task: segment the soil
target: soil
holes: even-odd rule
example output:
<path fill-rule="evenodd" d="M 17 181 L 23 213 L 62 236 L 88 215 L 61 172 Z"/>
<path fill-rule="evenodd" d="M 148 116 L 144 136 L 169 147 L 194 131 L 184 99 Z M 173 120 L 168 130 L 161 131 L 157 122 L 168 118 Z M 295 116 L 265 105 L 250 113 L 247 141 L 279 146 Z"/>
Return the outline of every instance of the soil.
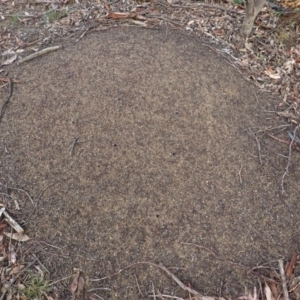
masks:
<path fill-rule="evenodd" d="M 15 84 L 12 96 L 0 124 L 1 154 L 0 175 L 25 190 L 32 196 L 36 208 L 19 192 L 15 196 L 20 205 L 26 207 L 31 219 L 27 223 L 27 234 L 43 246 L 38 255 L 50 272 L 58 278 L 72 275 L 75 268 L 80 268 L 89 280 L 90 288 L 109 288 L 93 291 L 104 299 L 149 299 L 153 286 L 163 294 L 189 297 L 176 284 L 156 267 L 142 264 L 129 268 L 117 276 L 96 282 L 90 280 L 112 274 L 132 263 L 144 261 L 171 267 L 172 272 L 184 282 L 205 295 L 238 296 L 246 287 L 253 288 L 256 279 L 247 271 L 258 265 L 290 254 L 299 245 L 299 156 L 293 155 L 289 173 L 284 182 L 286 193 L 282 196 L 280 184 L 287 163 L 288 147 L 265 136 L 259 139 L 260 147 L 252 134 L 265 127 L 279 125 L 273 110 L 280 100 L 261 93 L 199 39 L 169 29 L 155 30 L 144 30 L 136 28 L 117 28 L 93 34 L 58 51 L 12 68 L 9 75 L 23 82 Z M 61 299 L 68 299 L 69 295 L 61 293 Z M 1 91 L 1 102 L 7 96 Z"/>

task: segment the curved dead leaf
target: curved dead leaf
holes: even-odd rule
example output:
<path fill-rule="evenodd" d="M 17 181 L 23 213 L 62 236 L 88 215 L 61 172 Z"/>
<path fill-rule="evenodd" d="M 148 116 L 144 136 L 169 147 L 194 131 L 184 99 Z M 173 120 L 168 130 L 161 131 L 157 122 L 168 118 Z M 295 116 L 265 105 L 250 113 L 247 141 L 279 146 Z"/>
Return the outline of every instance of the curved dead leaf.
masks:
<path fill-rule="evenodd" d="M 75 293 L 78 287 L 78 283 L 80 272 L 81 271 L 77 271 L 77 272 L 74 276 L 73 280 L 70 286 L 70 291 L 71 289 L 72 294 L 76 294 Z"/>
<path fill-rule="evenodd" d="M 79 276 L 78 281 L 77 292 L 77 296 L 78 296 L 83 292 L 85 283 L 84 278 L 81 276 Z"/>
<path fill-rule="evenodd" d="M 4 232 L 5 235 L 10 238 L 14 240 L 16 240 L 20 242 L 24 242 L 29 240 L 30 239 L 27 235 L 18 233 L 12 233 Z"/>

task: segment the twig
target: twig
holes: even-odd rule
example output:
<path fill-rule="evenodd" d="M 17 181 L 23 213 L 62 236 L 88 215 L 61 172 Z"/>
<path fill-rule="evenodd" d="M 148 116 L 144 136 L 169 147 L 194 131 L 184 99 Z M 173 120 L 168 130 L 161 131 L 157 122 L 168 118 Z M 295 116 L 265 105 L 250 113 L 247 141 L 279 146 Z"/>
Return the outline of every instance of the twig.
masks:
<path fill-rule="evenodd" d="M 91 282 L 101 281 L 107 279 L 109 279 L 114 276 L 118 275 L 125 270 L 132 267 L 142 264 L 146 264 L 148 265 L 157 267 L 162 270 L 176 282 L 179 287 L 185 291 L 186 291 L 197 297 L 198 300 L 224 300 L 224 298 L 211 297 L 202 295 L 195 290 L 187 286 L 182 282 L 172 273 L 165 267 L 161 264 L 158 265 L 153 263 L 147 262 L 137 262 L 127 266 L 115 273 L 109 276 L 104 277 L 99 279 L 92 279 Z"/>
<path fill-rule="evenodd" d="M 286 279 L 284 270 L 283 261 L 281 258 L 278 262 L 279 264 L 279 268 L 281 279 L 282 286 L 284 298 L 285 300 L 289 300 L 289 297 L 287 287 Z"/>
<path fill-rule="evenodd" d="M 158 266 L 163 270 L 177 283 L 180 288 L 198 297 L 199 297 L 199 299 L 210 299 L 212 298 L 208 297 L 203 296 L 196 291 L 192 289 L 187 286 L 182 282 L 177 277 L 161 264 Z"/>
<path fill-rule="evenodd" d="M 75 137 L 73 140 L 73 141 L 70 147 L 69 146 L 70 152 L 70 156 L 72 156 L 74 152 L 74 148 L 79 139 L 79 137 Z"/>
<path fill-rule="evenodd" d="M 265 113 L 276 113 L 276 111 L 270 111 L 265 109 L 260 103 L 258 99 L 258 97 L 256 93 L 254 93 L 254 95 L 258 104 Z"/>
<path fill-rule="evenodd" d="M 66 277 L 65 277 L 53 282 L 52 282 L 47 285 L 52 286 L 62 281 L 69 279 L 73 277 L 73 275 L 71 275 Z"/>
<path fill-rule="evenodd" d="M 14 283 L 20 276 L 22 274 L 27 270 L 33 265 L 36 263 L 36 260 L 35 260 L 17 274 L 16 277 L 12 278 L 11 282 L 7 285 L 4 288 L 3 286 L 3 291 L 1 296 L 0 299 L 1 300 L 3 300 L 6 294 L 11 287 Z"/>
<path fill-rule="evenodd" d="M 152 283 L 152 288 L 153 296 L 154 300 L 156 300 L 156 297 L 155 290 L 153 282 Z"/>
<path fill-rule="evenodd" d="M 93 288 L 88 290 L 88 292 L 93 292 L 99 290 L 104 290 L 109 291 L 112 289 L 110 288 L 101 287 L 99 288 Z"/>
<path fill-rule="evenodd" d="M 262 165 L 261 150 L 260 142 L 259 141 L 257 137 L 251 130 L 250 128 L 249 131 L 251 134 L 252 134 L 256 141 L 258 150 L 258 153 L 260 165 Z"/>
<path fill-rule="evenodd" d="M 203 249 L 209 252 L 215 257 L 217 257 L 217 254 L 212 250 L 211 249 L 204 246 L 199 245 L 191 243 L 183 242 L 179 242 L 182 244 L 196 247 L 202 249 Z"/>
<path fill-rule="evenodd" d="M 45 271 L 49 274 L 50 274 L 50 271 L 45 267 L 34 253 L 32 254 L 37 261 Z"/>
<path fill-rule="evenodd" d="M 26 218 L 25 223 L 26 225 L 35 212 L 37 208 L 41 198 L 44 193 L 47 189 L 55 184 L 56 183 L 51 183 L 53 184 L 48 185 L 40 194 L 37 199 L 37 202 L 36 202 L 34 207 L 31 213 L 27 219 Z"/>
<path fill-rule="evenodd" d="M 2 106 L 1 105 L 0 112 L 0 121 L 1 123 L 1 119 L 2 119 L 5 107 L 7 106 L 12 95 L 13 87 L 13 83 L 11 78 L 8 78 L 9 81 L 8 82 L 9 93 L 6 99 L 6 100 Z"/>
<path fill-rule="evenodd" d="M 192 9 L 196 9 L 200 7 L 207 7 L 209 8 L 221 10 L 227 12 L 237 13 L 237 11 L 232 9 L 228 9 L 224 7 L 210 4 L 204 3 L 197 3 L 197 5 L 190 6 L 178 5 L 169 5 L 173 8 L 179 8 Z"/>
<path fill-rule="evenodd" d="M 143 297 L 144 297 L 143 293 L 141 291 L 137 278 L 135 274 L 134 273 L 135 280 L 138 288 L 139 294 Z"/>
<path fill-rule="evenodd" d="M 94 296 L 101 300 L 103 300 L 105 299 L 100 296 L 94 293 L 93 296 Z"/>
<path fill-rule="evenodd" d="M 232 264 L 236 265 L 242 268 L 247 270 L 247 267 L 239 263 L 235 262 L 231 260 L 224 259 L 219 257 L 215 252 L 208 248 L 203 246 L 191 243 L 181 242 L 180 243 L 182 244 L 196 247 L 202 249 L 203 249 L 210 252 L 213 256 L 217 258 L 218 260 L 231 263 Z M 221 299 L 220 297 L 219 299 Z"/>
<path fill-rule="evenodd" d="M 289 145 L 289 146 L 288 163 L 287 163 L 284 174 L 283 175 L 281 181 L 281 187 L 282 193 L 283 195 L 285 191 L 284 188 L 284 180 L 289 171 L 290 163 L 291 165 L 292 148 L 294 142 L 296 137 L 297 132 L 298 128 L 299 130 L 300 124 L 296 126 L 293 132 L 293 136 L 292 140 Z"/>
<path fill-rule="evenodd" d="M 241 174 L 242 166 L 243 166 L 241 163 L 241 166 L 238 172 L 240 184 L 242 184 L 242 179 Z"/>
<path fill-rule="evenodd" d="M 49 47 L 42 50 L 34 53 L 25 57 L 20 59 L 18 62 L 18 64 L 21 64 L 22 63 L 30 60 L 45 54 L 49 52 L 57 50 L 61 48 L 60 46 L 52 46 L 54 47 Z"/>
<path fill-rule="evenodd" d="M 33 205 L 34 203 L 34 202 L 32 198 L 28 192 L 26 190 L 19 188 L 7 187 L 10 189 L 25 193 L 32 203 Z"/>

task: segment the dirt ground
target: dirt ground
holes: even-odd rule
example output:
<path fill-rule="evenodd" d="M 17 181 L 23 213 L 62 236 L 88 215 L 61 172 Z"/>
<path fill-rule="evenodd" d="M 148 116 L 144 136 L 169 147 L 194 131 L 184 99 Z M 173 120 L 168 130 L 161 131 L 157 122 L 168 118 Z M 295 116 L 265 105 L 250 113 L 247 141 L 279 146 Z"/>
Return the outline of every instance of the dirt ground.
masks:
<path fill-rule="evenodd" d="M 114 273 L 132 263 L 143 261 L 173 267 L 172 271 L 184 282 L 206 295 L 236 296 L 243 292 L 245 286 L 252 288 L 256 279 L 247 272 L 257 265 L 288 255 L 299 246 L 299 156 L 294 155 L 288 176 L 285 181 L 286 195 L 281 195 L 280 182 L 287 163 L 288 147 L 265 136 L 260 140 L 261 165 L 257 143 L 251 132 L 279 122 L 272 113 L 266 113 L 262 109 L 273 111 L 279 100 L 261 93 L 241 76 L 237 71 L 197 39 L 169 29 L 155 30 L 144 30 L 136 28 L 118 28 L 93 34 L 56 52 L 12 68 L 10 75 L 23 82 L 14 85 L 13 95 L 0 124 L 1 154 L 0 176 L 28 191 L 37 207 L 35 211 L 29 200 L 24 204 L 28 213 L 27 232 L 30 237 L 50 245 L 38 254 L 46 267 L 59 278 L 74 274 L 73 268 L 79 268 L 91 279 L 101 278 Z M 161 293 L 183 297 L 189 297 L 172 280 L 155 267 L 144 264 L 127 269 L 119 275 L 99 282 L 90 282 L 90 288 L 100 288 L 94 292 L 104 299 L 149 299 L 153 284 Z M 68 299 L 69 295 L 62 294 L 61 299 Z M 1 92 L 2 102 L 6 95 Z"/>

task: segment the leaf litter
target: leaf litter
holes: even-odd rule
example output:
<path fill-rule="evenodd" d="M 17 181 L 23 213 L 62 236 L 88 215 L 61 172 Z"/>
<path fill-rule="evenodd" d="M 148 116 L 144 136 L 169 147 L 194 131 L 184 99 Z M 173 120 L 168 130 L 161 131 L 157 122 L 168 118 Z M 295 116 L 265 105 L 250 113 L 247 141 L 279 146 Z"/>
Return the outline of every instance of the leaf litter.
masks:
<path fill-rule="evenodd" d="M 9 299 L 18 299 L 22 300 L 33 299 L 58 299 L 57 293 L 54 287 L 51 286 L 42 269 L 44 267 L 39 260 L 36 255 L 39 251 L 34 247 L 35 241 L 31 240 L 29 236 L 25 234 L 24 228 L 18 219 L 14 215 L 27 200 L 33 201 L 30 195 L 24 190 L 19 188 L 9 187 L 5 178 L 1 176 L 0 181 L 0 270 L 0 300 Z"/>
<path fill-rule="evenodd" d="M 279 95 L 282 99 L 274 109 L 274 119 L 283 120 L 286 125 L 283 130 L 278 130 L 280 126 L 261 130 L 255 134 L 256 140 L 259 134 L 265 134 L 283 144 L 289 146 L 289 159 L 292 150 L 300 151 L 300 139 L 296 129 L 300 126 L 300 112 L 300 2 L 296 0 L 281 0 L 269 3 L 260 13 L 256 19 L 252 35 L 246 40 L 242 38 L 239 31 L 245 14 L 245 1 L 215 0 L 207 1 L 153 0 L 149 1 L 127 0 L 122 1 L 90 0 L 81 1 L 75 0 L 0 0 L 0 54 L 0 89 L 10 88 L 8 101 L 12 91 L 10 83 L 18 81 L 10 78 L 3 69 L 13 63 L 21 63 L 53 50 L 57 50 L 63 41 L 78 41 L 88 33 L 105 30 L 119 26 L 136 26 L 152 29 L 168 26 L 191 35 L 201 36 L 216 45 L 210 48 L 218 55 L 223 57 L 232 65 L 248 80 L 264 91 Z M 31 241 L 23 229 L 8 212 L 13 208 L 9 198 L 9 193 L 4 189 L 0 212 L 0 299 L 29 299 L 28 280 L 29 276 L 44 299 L 58 299 L 58 293 L 48 291 L 48 286 L 42 275 L 44 268 L 34 253 L 24 251 L 23 245 Z M 300 299 L 300 272 L 298 264 L 298 255 L 296 251 L 283 269 L 283 260 L 254 268 L 248 271 L 258 279 L 260 288 L 247 291 L 237 299 L 248 300 L 277 300 Z M 86 299 L 103 299 L 95 290 L 109 290 L 109 288 L 93 288 L 84 294 L 88 280 L 84 278 L 82 271 L 77 270 L 68 289 L 74 299 L 82 296 Z M 217 299 L 217 297 L 205 297 L 183 283 L 164 266 L 154 265 L 162 270 L 184 290 L 189 294 L 189 299 Z M 175 297 L 161 294 L 153 285 L 148 293 L 154 299 L 166 299 Z M 118 271 L 102 280 L 109 281 L 110 277 L 118 276 L 126 269 L 141 264 L 136 263 Z M 13 207 L 20 209 L 16 200 Z M 282 184 L 288 169 L 288 164 L 282 180 Z M 48 285 L 53 287 L 61 280 Z M 97 278 L 93 282 L 103 281 Z M 62 280 L 71 279 L 67 277 Z"/>

